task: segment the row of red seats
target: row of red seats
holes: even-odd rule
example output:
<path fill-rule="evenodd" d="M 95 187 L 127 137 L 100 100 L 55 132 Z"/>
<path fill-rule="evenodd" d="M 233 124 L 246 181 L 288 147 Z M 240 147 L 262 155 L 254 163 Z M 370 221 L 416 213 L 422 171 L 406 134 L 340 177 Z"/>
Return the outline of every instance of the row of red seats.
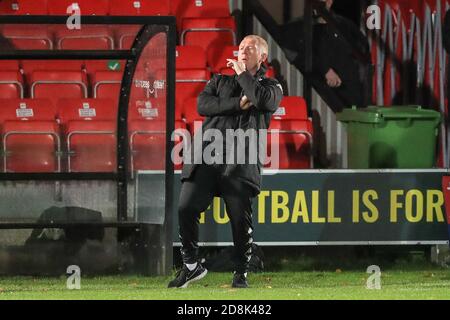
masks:
<path fill-rule="evenodd" d="M 0 80 L 0 95 L 5 98 L 21 98 L 25 97 L 38 98 L 45 98 L 56 100 L 63 97 L 80 98 L 111 98 L 118 99 L 123 72 L 123 61 L 104 61 L 100 60 L 84 61 L 71 60 L 67 61 L 36 60 L 12 61 L 2 60 L 0 64 Z M 211 76 L 211 70 L 207 68 L 204 53 L 199 47 L 178 47 L 176 78 L 176 106 L 181 106 L 182 102 L 189 98 L 198 96 Z M 227 50 L 224 50 L 214 67 L 225 74 L 232 70 L 225 67 Z M 230 47 L 230 55 L 236 47 Z M 272 71 L 268 76 L 274 76 Z"/>
<path fill-rule="evenodd" d="M 96 1 L 88 0 L 2 0 L 0 3 L 0 14 L 9 15 L 67 15 L 67 8 L 74 5 L 80 9 L 82 15 L 99 15 L 150 16 L 163 15 L 161 16 L 173 15 L 184 18 L 193 17 L 227 17 L 230 13 L 228 0 L 94 0 Z"/>
<path fill-rule="evenodd" d="M 117 105 L 116 101 L 109 99 L 59 99 L 55 105 L 51 100 L 43 99 L 1 99 L 0 104 L 0 125 L 2 136 L 3 159 L 2 164 L 2 171 L 9 172 L 114 172 L 116 168 L 116 151 Z M 165 121 L 157 121 L 158 109 L 150 103 L 140 103 L 130 104 L 129 115 L 129 131 L 131 144 L 130 157 L 131 165 L 138 169 L 164 169 Z"/>
<path fill-rule="evenodd" d="M 81 49 L 94 50 L 130 49 L 135 38 L 140 29 L 140 26 L 120 26 L 112 27 L 87 25 L 80 29 L 69 30 L 66 26 L 56 25 L 33 26 L 27 25 L 17 25 L 9 24 L 1 27 L 0 31 L 3 37 L 9 40 L 15 49 L 30 50 L 51 50 L 55 49 L 68 50 L 76 50 Z"/>
<path fill-rule="evenodd" d="M 126 26 L 122 25 L 113 27 L 86 25 L 79 29 L 70 30 L 65 26 L 33 26 L 31 29 L 29 25 L 10 25 L 3 26 L 0 30 L 3 37 L 9 40 L 16 49 L 33 50 L 51 50 L 55 49 L 68 50 L 75 50 L 79 49 L 96 50 L 130 49 L 141 27 L 136 25 Z M 236 45 L 236 28 L 234 19 L 230 17 L 227 18 L 195 18 L 185 19 L 180 30 L 180 43 L 183 45 L 195 45 L 200 46 L 206 50 L 211 47 L 220 47 L 226 45 Z"/>
<path fill-rule="evenodd" d="M 181 0 L 173 1 L 173 10 L 158 11 L 162 7 L 168 7 L 168 1 L 155 0 L 136 1 L 112 0 L 109 6 L 114 14 L 125 15 L 134 15 L 139 14 L 147 16 L 174 14 L 177 18 L 177 28 L 179 32 L 180 44 L 185 45 L 199 45 L 206 49 L 211 46 L 230 45 L 236 45 L 236 25 L 234 19 L 229 15 L 228 0 Z M 43 28 L 24 26 L 8 25 L 3 28 L 2 33 L 5 38 L 10 39 L 17 49 L 74 49 L 81 48 L 102 50 L 113 49 L 126 49 L 130 48 L 139 29 L 137 26 L 128 27 L 124 26 L 112 28 L 85 25 L 81 30 L 69 30 L 65 26 L 47 26 Z M 37 0 L 28 1 L 20 0 L 11 0 L 2 2 L 4 7 L 0 7 L 0 14 L 37 14 L 37 12 L 46 13 L 38 10 L 45 10 L 47 4 L 46 0 L 39 6 Z M 101 1 L 78 1 L 76 6 L 87 9 L 81 12 L 88 14 L 106 15 L 108 12 L 101 10 Z M 49 0 L 48 6 L 51 14 L 66 14 L 64 9 L 74 1 Z M 109 2 L 104 0 L 105 4 Z"/>
<path fill-rule="evenodd" d="M 123 61 L 106 61 L 98 60 L 94 61 L 62 60 L 55 61 L 51 60 L 25 60 L 21 61 L 11 60 L 2 60 L 0 63 L 0 77 L 0 97 L 5 98 L 22 98 L 26 97 L 35 98 L 45 98 L 55 101 L 60 98 L 86 98 L 90 97 L 99 98 L 109 98 L 118 99 L 123 70 Z"/>
<path fill-rule="evenodd" d="M 60 99 L 55 106 L 50 99 L 2 99 L 0 103 L 0 124 L 3 149 L 1 170 L 5 172 L 114 172 L 116 167 L 116 128 L 117 104 L 114 100 L 104 99 Z M 276 166 L 283 169 L 308 168 L 312 165 L 309 150 L 312 145 L 312 125 L 306 114 L 306 107 L 303 99 L 296 97 L 285 97 L 278 111 L 274 115 L 270 129 L 280 132 L 278 141 L 269 140 L 269 151 L 272 144 L 277 144 L 280 154 L 280 163 Z M 130 103 L 129 114 L 130 164 L 133 170 L 148 170 L 163 169 L 165 161 L 164 150 L 166 135 L 164 118 L 158 118 L 158 106 L 151 103 L 151 101 Z M 184 104 L 182 112 L 189 115 L 187 126 L 184 121 L 177 120 L 175 125 L 177 129 L 190 129 L 193 134 L 193 121 L 201 120 L 196 111 L 196 99 L 190 99 Z"/>

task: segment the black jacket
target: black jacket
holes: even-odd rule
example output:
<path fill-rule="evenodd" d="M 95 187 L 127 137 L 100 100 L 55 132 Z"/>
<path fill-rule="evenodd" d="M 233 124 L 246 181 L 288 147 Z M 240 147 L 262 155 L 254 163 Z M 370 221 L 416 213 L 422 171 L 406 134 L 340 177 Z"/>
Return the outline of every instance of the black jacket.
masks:
<path fill-rule="evenodd" d="M 313 63 L 313 71 L 324 77 L 330 68 L 334 69 L 343 81 L 354 81 L 359 82 L 359 65 L 363 61 L 358 61 L 354 51 L 358 51 L 364 60 L 370 61 L 370 55 L 369 46 L 366 38 L 352 21 L 331 12 L 332 15 L 336 22 L 336 26 L 341 34 L 336 33 L 329 24 L 315 24 L 313 32 L 314 41 L 313 44 L 313 52 L 314 56 Z"/>
<path fill-rule="evenodd" d="M 202 126 L 203 132 L 209 129 L 216 129 L 221 131 L 225 138 L 227 129 L 240 129 L 244 130 L 251 129 L 269 129 L 270 121 L 272 115 L 278 108 L 282 98 L 283 94 L 281 86 L 277 80 L 264 77 L 266 69 L 263 67 L 253 76 L 247 71 L 238 76 L 229 76 L 218 74 L 214 75 L 198 98 L 198 113 L 206 117 Z M 235 177 L 243 181 L 251 186 L 255 192 L 255 196 L 259 193 L 261 184 L 261 163 L 253 164 L 249 164 L 247 160 L 245 164 L 222 164 L 222 175 Z M 182 174 L 182 181 L 191 178 L 198 164 L 184 164 Z M 247 96 L 254 106 L 243 112 L 240 107 L 240 100 L 243 95 Z M 202 151 L 209 143 L 203 142 Z M 189 152 L 193 156 L 194 147 Z M 248 143 L 245 147 L 248 155 Z"/>

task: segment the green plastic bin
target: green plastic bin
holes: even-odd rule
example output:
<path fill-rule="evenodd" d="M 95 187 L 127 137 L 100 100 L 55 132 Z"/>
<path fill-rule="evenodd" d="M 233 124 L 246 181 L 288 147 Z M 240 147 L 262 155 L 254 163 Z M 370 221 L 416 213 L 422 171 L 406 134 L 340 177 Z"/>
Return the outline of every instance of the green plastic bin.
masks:
<path fill-rule="evenodd" d="M 419 106 L 383 107 L 376 107 L 372 106 L 365 109 L 346 109 L 337 115 L 337 119 L 345 124 L 347 128 L 348 144 L 348 168 L 353 169 L 384 168 L 430 168 L 435 166 L 436 160 L 436 149 L 438 129 L 441 119 L 441 114 L 433 110 L 423 109 Z"/>

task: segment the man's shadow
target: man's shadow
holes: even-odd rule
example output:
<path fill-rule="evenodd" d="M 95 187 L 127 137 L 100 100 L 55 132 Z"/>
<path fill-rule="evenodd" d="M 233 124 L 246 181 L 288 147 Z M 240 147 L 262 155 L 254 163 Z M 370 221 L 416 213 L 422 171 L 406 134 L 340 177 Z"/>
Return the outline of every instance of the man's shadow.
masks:
<path fill-rule="evenodd" d="M 440 103 L 430 86 L 424 83 L 420 86 L 417 86 L 417 81 L 418 77 L 416 64 L 412 59 L 397 65 L 398 73 L 400 76 L 400 89 L 395 94 L 392 100 L 392 105 L 419 105 L 427 109 L 439 110 L 439 105 Z"/>

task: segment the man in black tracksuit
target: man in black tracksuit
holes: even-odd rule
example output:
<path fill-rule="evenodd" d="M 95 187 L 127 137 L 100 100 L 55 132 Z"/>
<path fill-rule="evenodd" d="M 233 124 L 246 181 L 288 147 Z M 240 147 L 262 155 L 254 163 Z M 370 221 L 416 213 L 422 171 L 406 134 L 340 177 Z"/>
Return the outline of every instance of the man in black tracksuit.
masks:
<path fill-rule="evenodd" d="M 226 131 L 231 129 L 235 130 L 252 131 L 262 135 L 261 129 L 268 129 L 272 114 L 277 110 L 283 95 L 281 85 L 275 80 L 264 77 L 265 70 L 262 64 L 267 58 L 268 48 L 265 40 L 257 36 L 248 36 L 240 43 L 238 60 L 228 59 L 228 66 L 236 72 L 235 76 L 214 75 L 198 98 L 198 113 L 205 117 L 202 128 L 203 134 L 212 129 L 222 134 L 224 149 L 223 154 L 216 150 L 211 154 L 216 159 L 223 159 L 213 163 L 204 161 L 188 164 L 185 159 L 182 176 L 182 185 L 179 204 L 179 232 L 182 245 L 181 252 L 184 264 L 183 268 L 174 280 L 169 283 L 169 287 L 185 287 L 191 282 L 203 278 L 208 271 L 198 262 L 198 221 L 201 213 L 207 209 L 214 196 L 221 196 L 226 205 L 231 224 L 235 251 L 234 256 L 235 270 L 232 287 L 242 288 L 248 286 L 246 275 L 251 254 L 252 234 L 252 199 L 259 193 L 261 184 L 261 160 L 254 163 L 249 160 L 249 153 L 253 152 L 255 146 L 245 142 L 246 159 L 244 163 L 237 161 L 237 149 L 230 148 L 231 141 L 226 141 Z M 216 140 L 207 142 L 202 142 L 201 153 Z M 193 156 L 197 152 L 194 147 L 187 153 Z"/>

